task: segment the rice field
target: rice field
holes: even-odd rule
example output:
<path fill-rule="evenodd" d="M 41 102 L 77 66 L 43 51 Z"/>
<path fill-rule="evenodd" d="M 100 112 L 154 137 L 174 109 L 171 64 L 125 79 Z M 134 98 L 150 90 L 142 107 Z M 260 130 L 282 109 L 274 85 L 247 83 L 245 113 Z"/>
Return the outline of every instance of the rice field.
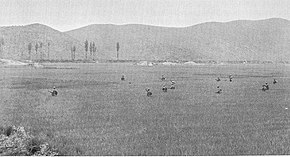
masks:
<path fill-rule="evenodd" d="M 0 67 L 0 125 L 18 125 L 33 129 L 39 132 L 50 132 L 55 135 L 62 136 L 70 140 L 67 145 L 78 146 L 83 155 L 267 155 L 290 154 L 290 109 L 290 77 L 290 67 L 286 65 L 206 65 L 184 66 L 161 66 L 145 67 L 133 65 L 126 63 L 101 63 L 97 64 L 47 63 L 44 68 L 17 67 L 11 68 Z M 170 80 L 174 80 L 176 89 L 162 92 L 161 87 L 165 85 L 170 86 Z M 48 92 L 55 85 L 58 91 L 58 96 L 52 97 Z M 267 81 L 271 90 L 262 91 L 261 87 Z M 152 97 L 146 97 L 146 88 L 150 88 L 153 93 Z M 222 90 L 222 94 L 215 94 L 218 85 Z M 234 82 L 229 82 L 228 77 L 232 73 Z M 272 83 L 274 77 L 279 81 L 276 85 Z M 125 81 L 120 81 L 121 75 L 125 75 Z M 166 81 L 161 81 L 162 74 L 166 77 Z M 214 79 L 218 77 L 222 79 L 218 82 Z"/>

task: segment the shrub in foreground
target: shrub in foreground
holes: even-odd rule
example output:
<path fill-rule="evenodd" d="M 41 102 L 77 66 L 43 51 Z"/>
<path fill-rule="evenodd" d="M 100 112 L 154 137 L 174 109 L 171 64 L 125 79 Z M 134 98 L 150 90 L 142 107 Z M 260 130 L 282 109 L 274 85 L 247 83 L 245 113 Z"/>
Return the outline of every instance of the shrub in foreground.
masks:
<path fill-rule="evenodd" d="M 2 127 L 0 129 L 0 156 L 9 156 L 14 155 L 12 156 L 20 155 L 24 156 L 25 155 L 32 155 L 51 156 L 60 155 L 56 148 L 51 147 L 47 142 L 46 142 L 38 138 L 31 135 L 25 131 L 23 127 L 19 127 L 12 126 L 6 128 Z"/>

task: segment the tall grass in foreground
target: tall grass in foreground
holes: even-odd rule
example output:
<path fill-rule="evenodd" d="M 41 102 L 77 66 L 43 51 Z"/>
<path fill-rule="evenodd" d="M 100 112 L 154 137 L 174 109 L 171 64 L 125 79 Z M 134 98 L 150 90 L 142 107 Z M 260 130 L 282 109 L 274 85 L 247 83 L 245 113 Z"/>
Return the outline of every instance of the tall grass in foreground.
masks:
<path fill-rule="evenodd" d="M 3 156 L 20 156 L 18 155 L 25 156 L 37 156 L 41 156 L 76 155 L 81 155 L 82 152 L 80 148 L 74 146 L 75 144 L 68 140 L 63 137 L 57 137 L 50 133 L 41 132 L 36 135 L 32 135 L 24 129 L 24 127 L 9 126 L 7 127 L 0 127 L 0 155 Z"/>

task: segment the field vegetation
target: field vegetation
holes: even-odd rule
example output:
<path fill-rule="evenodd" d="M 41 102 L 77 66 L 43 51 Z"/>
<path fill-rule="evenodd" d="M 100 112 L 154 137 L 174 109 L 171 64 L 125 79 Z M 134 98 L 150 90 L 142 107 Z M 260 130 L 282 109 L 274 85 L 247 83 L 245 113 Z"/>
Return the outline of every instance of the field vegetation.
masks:
<path fill-rule="evenodd" d="M 288 65 L 271 64 L 257 65 L 240 64 L 226 65 L 167 66 L 160 65 L 151 67 L 138 66 L 127 63 L 44 63 L 44 69 L 26 67 L 18 68 L 0 68 L 0 85 L 1 89 L 0 98 L 0 126 L 22 126 L 33 135 L 46 142 L 61 153 L 67 155 L 275 155 L 290 154 L 289 114 L 290 72 Z M 161 89 L 164 84 L 170 87 L 170 80 L 174 80 L 177 88 L 163 93 Z M 53 98 L 48 92 L 54 85 L 60 94 Z M 270 90 L 262 91 L 261 87 L 266 81 L 270 84 Z M 146 88 L 150 88 L 153 93 L 152 97 L 146 97 Z M 222 94 L 215 94 L 218 85 L 222 88 Z M 233 75 L 233 81 L 229 82 L 228 78 L 229 74 Z M 125 75 L 125 81 L 120 81 L 121 75 Z M 278 80 L 277 84 L 272 84 L 273 78 Z M 161 82 L 161 75 L 165 76 L 166 80 Z M 218 77 L 222 79 L 218 82 L 214 79 Z"/>

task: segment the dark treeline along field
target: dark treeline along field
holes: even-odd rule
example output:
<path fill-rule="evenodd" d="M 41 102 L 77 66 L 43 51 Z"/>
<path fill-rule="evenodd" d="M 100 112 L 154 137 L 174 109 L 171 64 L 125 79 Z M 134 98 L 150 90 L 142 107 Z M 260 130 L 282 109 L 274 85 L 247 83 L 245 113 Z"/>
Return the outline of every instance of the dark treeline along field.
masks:
<path fill-rule="evenodd" d="M 108 60 L 117 60 L 117 43 L 119 43 L 119 49 L 118 54 L 120 60 L 167 60 L 174 61 L 178 60 L 205 61 L 209 60 L 234 62 L 237 61 L 256 61 L 285 62 L 289 62 L 290 52 L 290 21 L 278 18 L 270 18 L 272 19 L 259 20 L 255 21 L 245 20 L 233 21 L 224 23 L 214 22 L 210 22 L 182 28 L 172 28 L 133 24 L 124 25 L 96 24 L 65 32 L 61 32 L 47 26 L 40 24 L 34 24 L 23 26 L 18 26 L 0 27 L 0 58 L 26 60 L 30 59 L 39 61 L 44 60 Z"/>
<path fill-rule="evenodd" d="M 50 137 L 55 137 L 59 148 L 66 150 L 68 155 L 78 155 L 75 150 L 84 155 L 267 155 L 290 154 L 289 120 L 290 116 L 289 108 L 290 101 L 289 97 L 290 91 L 290 72 L 287 64 L 280 64 L 251 65 L 247 64 L 231 65 L 164 66 L 143 67 L 126 63 L 101 63 L 97 64 L 67 63 L 44 63 L 46 69 L 25 67 L 21 68 L 0 68 L 0 85 L 1 89 L 0 100 L 0 125 L 12 125 L 23 126 L 36 132 L 43 132 Z M 161 88 L 165 84 L 170 86 L 170 80 L 176 81 L 176 89 L 162 92 Z M 56 97 L 52 97 L 48 92 L 55 85 L 59 93 Z M 260 86 L 266 82 L 270 83 L 270 90 L 262 91 Z M 150 88 L 153 93 L 152 97 L 146 97 L 146 88 Z M 222 88 L 222 94 L 216 94 L 217 84 Z M 228 78 L 229 74 L 233 74 L 233 81 L 229 83 Z M 166 81 L 161 81 L 161 73 L 165 75 Z M 120 81 L 121 75 L 125 75 L 126 81 Z M 273 78 L 278 80 L 277 84 L 272 84 Z M 214 79 L 218 77 L 222 79 L 218 82 Z M 71 147 L 77 147 L 77 149 L 68 149 Z"/>

